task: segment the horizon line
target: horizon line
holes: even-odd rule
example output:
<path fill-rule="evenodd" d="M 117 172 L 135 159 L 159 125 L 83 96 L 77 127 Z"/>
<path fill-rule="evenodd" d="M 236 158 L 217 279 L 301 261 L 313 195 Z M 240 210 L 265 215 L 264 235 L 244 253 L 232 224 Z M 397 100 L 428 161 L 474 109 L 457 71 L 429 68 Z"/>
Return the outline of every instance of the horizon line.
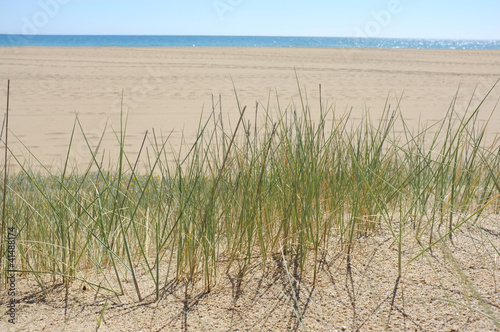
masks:
<path fill-rule="evenodd" d="M 278 38 L 338 38 L 361 39 L 379 39 L 424 40 L 444 40 L 481 41 L 500 42 L 500 39 L 476 38 L 471 38 L 429 37 L 372 37 L 326 36 L 305 36 L 283 35 L 215 35 L 193 34 L 195 35 L 187 34 L 41 34 L 5 33 L 0 33 L 0 35 L 11 36 L 23 36 L 27 37 L 46 36 L 96 36 L 94 37 L 102 36 L 125 37 L 255 37 Z"/>

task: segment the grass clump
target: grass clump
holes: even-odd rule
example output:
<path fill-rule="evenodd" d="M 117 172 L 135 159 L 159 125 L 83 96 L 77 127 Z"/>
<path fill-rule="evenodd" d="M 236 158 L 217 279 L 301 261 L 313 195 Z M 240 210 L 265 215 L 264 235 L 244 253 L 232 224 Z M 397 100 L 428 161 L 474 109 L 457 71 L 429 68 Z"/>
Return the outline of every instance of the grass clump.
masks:
<path fill-rule="evenodd" d="M 138 301 L 142 300 L 141 285 L 137 280 L 138 270 L 147 275 L 154 288 L 157 300 L 171 280 L 192 282 L 203 279 L 207 291 L 215 284 L 217 274 L 233 271 L 242 279 L 252 262 L 261 260 L 263 267 L 274 253 L 296 259 L 301 270 L 310 258 L 316 267 L 323 252 L 333 250 L 345 251 L 348 257 L 358 238 L 376 233 L 382 224 L 388 227 L 397 246 L 399 258 L 395 273 L 400 277 L 405 265 L 401 254 L 406 242 L 416 241 L 422 248 L 417 257 L 442 241 L 452 241 L 454 232 L 466 223 L 473 223 L 484 213 L 499 213 L 500 177 L 500 146 L 497 139 L 487 145 L 485 141 L 486 124 L 479 126 L 477 117 L 482 105 L 458 116 L 453 103 L 445 118 L 439 123 L 412 131 L 397 107 L 393 109 L 387 104 L 383 117 L 375 122 L 367 112 L 359 123 L 352 122 L 348 113 L 338 118 L 332 106 L 321 104 L 320 110 L 313 114 L 305 98 L 301 97 L 299 106 L 292 103 L 284 109 L 258 104 L 261 108 L 252 125 L 246 108 L 240 108 L 238 124 L 231 129 L 215 105 L 208 118 L 200 126 L 195 141 L 185 153 L 173 150 L 174 162 L 167 158 L 168 140 L 146 133 L 139 153 L 133 158 L 124 152 L 126 136 L 125 121 L 116 136 L 120 149 L 116 166 L 103 168 L 98 143 L 96 149 L 87 141 L 92 157 L 85 170 L 69 169 L 70 141 L 67 161 L 61 172 L 54 173 L 45 167 L 40 173 L 16 158 L 20 172 L 9 177 L 6 207 L 8 222 L 18 230 L 17 244 L 19 257 L 18 270 L 31 274 L 45 290 L 44 274 L 67 282 L 78 279 L 115 294 L 124 294 L 123 278 L 131 276 Z M 73 131 L 83 132 L 77 117 Z M 227 263 L 224 272 L 219 266 L 222 259 Z M 88 270 L 98 277 L 89 277 Z"/>

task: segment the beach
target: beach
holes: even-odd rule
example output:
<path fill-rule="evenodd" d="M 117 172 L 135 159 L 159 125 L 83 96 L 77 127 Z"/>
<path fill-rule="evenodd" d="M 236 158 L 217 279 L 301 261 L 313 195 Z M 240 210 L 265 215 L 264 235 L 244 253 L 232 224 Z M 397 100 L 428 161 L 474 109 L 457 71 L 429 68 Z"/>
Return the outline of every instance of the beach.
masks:
<path fill-rule="evenodd" d="M 101 151 L 114 154 L 117 148 L 116 136 L 112 132 L 120 130 L 120 114 L 127 118 L 127 147 L 131 152 L 138 151 L 146 131 L 168 137 L 173 148 L 193 140 L 202 115 L 206 118 L 221 97 L 223 115 L 236 120 L 239 113 L 235 90 L 241 107 L 246 106 L 254 112 L 256 101 L 260 103 L 260 110 L 268 106 L 273 111 L 279 107 L 284 111 L 293 103 L 300 106 L 299 83 L 302 95 L 306 95 L 313 114 L 319 114 L 319 84 L 321 88 L 322 103 L 328 104 L 338 117 L 350 112 L 351 119 L 360 119 L 366 109 L 374 121 L 380 116 L 385 108 L 396 109 L 398 104 L 405 121 L 416 127 L 421 123 L 434 122 L 443 118 L 458 91 L 455 109 L 458 113 L 476 107 L 500 76 L 500 50 L 345 49 L 325 48 L 216 48 L 194 47 L 174 48 L 0 47 L 0 91 L 2 107 L 4 111 L 7 83 L 10 78 L 10 111 L 9 130 L 17 137 L 11 136 L 11 146 L 16 156 L 28 155 L 19 140 L 45 165 L 61 168 L 66 156 L 76 114 L 91 145 L 95 147 L 106 128 Z M 90 156 L 86 142 L 77 125 L 70 156 L 76 165 L 85 166 Z M 488 134 L 490 140 L 496 136 L 500 127 L 500 116 L 497 111 L 491 118 Z M 492 110 L 500 92 L 498 86 L 483 106 L 483 110 Z M 487 120 L 491 114 L 482 111 L 478 119 Z"/>
<path fill-rule="evenodd" d="M 477 50 L 294 48 L 224 48 L 0 47 L 0 105 L 3 111 L 10 79 L 8 143 L 10 167 L 5 175 L 3 210 L 7 221 L 9 287 L 0 287 L 0 305 L 3 309 L 0 330 L 189 331 L 363 331 L 367 330 L 416 331 L 498 331 L 500 258 L 499 149 L 500 110 L 495 110 L 500 94 L 500 50 Z M 137 173 L 130 171 L 138 158 Z"/>

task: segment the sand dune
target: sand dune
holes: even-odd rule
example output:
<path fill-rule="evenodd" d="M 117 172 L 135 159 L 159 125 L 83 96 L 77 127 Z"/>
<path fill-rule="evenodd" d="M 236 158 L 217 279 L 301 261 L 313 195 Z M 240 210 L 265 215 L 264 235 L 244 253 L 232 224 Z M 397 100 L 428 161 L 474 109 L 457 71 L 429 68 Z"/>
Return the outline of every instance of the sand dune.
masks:
<path fill-rule="evenodd" d="M 276 92 L 282 109 L 290 108 L 291 101 L 300 107 L 297 78 L 315 117 L 319 111 L 319 83 L 322 87 L 322 101 L 334 106 L 339 116 L 352 107 L 351 120 L 358 121 L 366 110 L 375 121 L 388 102 L 394 110 L 402 95 L 400 109 L 410 128 L 442 119 L 459 88 L 454 110 L 460 114 L 477 105 L 500 77 L 500 51 L 262 48 L 0 48 L 0 107 L 4 107 L 7 79 L 11 80 L 10 101 L 10 146 L 16 156 L 33 160 L 19 140 L 45 165 L 60 168 L 65 159 L 76 113 L 91 145 L 95 147 L 105 127 L 109 126 L 100 151 L 113 154 L 117 149 L 117 139 L 111 130 L 120 130 L 120 113 L 128 114 L 126 149 L 131 157 L 138 150 L 147 129 L 165 137 L 170 133 L 171 146 L 175 148 L 194 139 L 202 111 L 205 118 L 212 108 L 212 96 L 221 98 L 224 115 L 231 119 L 239 115 L 234 89 L 240 103 L 254 109 L 256 100 L 273 110 L 277 105 Z M 129 272 L 122 270 L 126 296 L 115 297 L 75 279 L 65 295 L 64 285 L 55 283 L 55 276 L 47 275 L 48 294 L 44 295 L 30 273 L 20 273 L 17 286 L 17 328 L 31 331 L 54 330 L 173 330 L 296 330 L 303 327 L 313 331 L 382 330 L 494 331 L 495 327 L 489 311 L 499 309 L 497 249 L 500 245 L 498 205 L 491 200 L 485 206 L 493 212 L 477 220 L 454 215 L 464 223 L 453 234 L 453 241 L 434 242 L 428 254 L 417 257 L 435 238 L 448 237 L 444 216 L 454 209 L 453 191 L 449 194 L 439 223 L 434 224 L 435 212 L 421 218 L 408 212 L 408 220 L 381 222 L 374 235 L 357 237 L 348 257 L 337 237 L 341 232 L 332 228 L 331 242 L 312 267 L 307 261 L 302 276 L 298 276 L 298 260 L 286 267 L 283 253 L 271 252 L 263 266 L 257 260 L 249 265 L 244 280 L 226 265 L 228 261 L 222 254 L 216 259 L 221 268 L 211 292 L 206 293 L 202 278 L 191 284 L 165 281 L 164 298 L 156 302 L 151 276 L 142 263 L 137 263 L 138 279 L 145 299 L 139 304 Z M 485 121 L 491 116 L 487 139 L 492 141 L 500 132 L 500 110 L 491 113 L 500 97 L 500 84 L 480 108 L 479 121 Z M 82 167 L 88 163 L 90 156 L 82 134 L 77 129 L 71 154 L 75 165 Z M 102 242 L 95 248 L 90 243 L 90 232 L 99 232 L 97 223 L 89 226 L 78 215 L 70 234 L 87 231 L 79 225 L 91 228 L 82 252 L 100 250 Z M 94 270 L 77 270 L 78 279 L 93 280 L 114 271 L 102 271 L 97 259 Z M 148 201 L 145 222 L 134 220 L 147 231 L 160 218 L 150 218 Z M 42 199 L 65 207 L 67 194 Z M 158 210 L 167 209 L 168 217 L 182 204 L 163 205 L 159 196 Z M 7 292 L 5 286 L 0 292 L 0 304 L 6 313 Z M 374 203 L 357 195 L 362 190 L 358 188 L 352 196 L 363 204 Z M 168 277 L 171 272 L 165 258 L 160 275 Z M 397 275 L 398 254 L 404 264 L 402 277 Z M 193 225 L 198 222 L 198 209 L 206 208 L 201 204 L 194 207 Z M 39 226 L 51 225 L 55 208 L 47 214 L 47 225 L 39 221 Z M 21 245 L 38 255 L 32 240 Z M 84 189 L 71 199 L 88 200 Z M 23 216 L 25 211 L 18 208 L 11 218 Z M 103 215 L 112 213 L 106 207 L 97 210 Z M 395 225 L 401 225 L 399 237 L 393 233 Z M 114 217 L 119 188 L 112 204 Z M 399 252 L 396 238 L 405 240 Z M 427 232 L 435 236 L 421 243 Z M 364 212 L 359 219 L 376 217 Z M 26 226 L 31 207 L 26 206 Z M 480 188 L 481 182 L 473 182 L 472 188 Z M 297 188 L 292 193 L 302 202 Z M 7 324 L 5 318 L 0 324 L 0 331 Z M 418 197 L 428 194 L 426 186 Z M 425 226 L 427 218 L 432 219 L 431 226 Z M 112 185 L 103 192 L 115 191 Z M 338 215 L 349 213 L 346 207 Z M 95 207 L 90 203 L 87 214 Z M 216 243 L 223 248 L 223 239 Z"/>

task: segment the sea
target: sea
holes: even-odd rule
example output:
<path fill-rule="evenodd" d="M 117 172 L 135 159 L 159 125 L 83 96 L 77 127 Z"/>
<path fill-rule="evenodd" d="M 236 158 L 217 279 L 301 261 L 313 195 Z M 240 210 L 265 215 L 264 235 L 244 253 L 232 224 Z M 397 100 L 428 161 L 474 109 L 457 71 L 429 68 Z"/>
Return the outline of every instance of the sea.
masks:
<path fill-rule="evenodd" d="M 455 40 L 411 39 L 377 38 L 312 37 L 293 37 L 251 36 L 154 36 L 98 35 L 24 35 L 0 34 L 0 46 L 9 47 L 35 46 L 52 47 L 309 47 L 332 48 L 381 48 L 396 49 L 401 48 L 424 49 L 458 49 L 487 50 L 500 49 L 500 40 Z"/>

